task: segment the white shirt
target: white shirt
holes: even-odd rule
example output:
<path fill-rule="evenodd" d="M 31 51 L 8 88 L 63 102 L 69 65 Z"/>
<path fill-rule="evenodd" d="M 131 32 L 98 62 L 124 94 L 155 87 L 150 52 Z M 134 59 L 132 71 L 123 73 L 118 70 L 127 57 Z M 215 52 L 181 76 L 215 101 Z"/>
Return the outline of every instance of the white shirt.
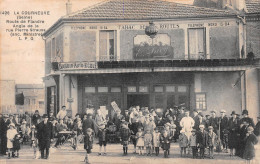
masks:
<path fill-rule="evenodd" d="M 183 117 L 180 122 L 180 126 L 183 128 L 184 128 L 185 131 L 189 131 L 190 130 L 191 132 L 193 125 L 194 127 L 195 122 L 194 122 L 193 118 L 189 117 Z"/>
<path fill-rule="evenodd" d="M 57 115 L 57 118 L 60 119 L 65 119 L 63 118 L 67 115 L 67 111 L 65 110 L 60 110 Z"/>

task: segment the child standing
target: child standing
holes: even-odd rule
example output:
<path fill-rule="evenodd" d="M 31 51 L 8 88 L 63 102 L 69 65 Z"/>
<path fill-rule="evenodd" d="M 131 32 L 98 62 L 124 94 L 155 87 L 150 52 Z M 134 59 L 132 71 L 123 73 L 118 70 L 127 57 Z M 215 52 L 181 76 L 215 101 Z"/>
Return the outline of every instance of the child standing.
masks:
<path fill-rule="evenodd" d="M 204 129 L 204 125 L 199 125 L 199 129 L 200 129 L 198 133 L 197 134 L 197 140 L 198 146 L 200 150 L 200 158 L 203 159 L 204 159 L 205 149 L 206 147 L 207 149 L 208 143 L 208 134 Z"/>
<path fill-rule="evenodd" d="M 127 155 L 129 141 L 131 134 L 131 132 L 129 128 L 128 129 L 128 124 L 127 122 L 123 122 L 122 125 L 121 130 L 120 128 L 121 139 L 122 143 L 121 143 L 123 146 L 123 155 Z"/>
<path fill-rule="evenodd" d="M 152 143 L 152 135 L 150 130 L 148 128 L 144 136 L 144 144 L 146 148 L 146 153 L 147 157 L 149 154 L 151 157 Z"/>
<path fill-rule="evenodd" d="M 181 149 L 180 151 L 181 155 L 181 157 L 183 157 L 183 153 L 184 153 L 184 157 L 186 157 L 186 149 L 188 145 L 188 138 L 185 134 L 185 132 L 183 128 L 180 132 L 179 139 L 179 145 Z"/>
<path fill-rule="evenodd" d="M 213 132 L 213 128 L 214 127 L 210 126 L 207 128 L 209 129 L 208 138 L 209 154 L 209 156 L 212 160 L 214 157 L 214 148 L 216 145 L 217 139 L 217 135 Z"/>
<path fill-rule="evenodd" d="M 247 129 L 247 133 L 245 139 L 244 138 L 246 145 L 245 143 L 245 148 L 244 152 L 243 157 L 246 161 L 246 163 L 250 164 L 250 162 L 255 156 L 255 151 L 254 144 L 255 146 L 258 142 L 258 140 L 255 134 L 253 133 L 254 129 L 252 126 L 249 126 Z"/>
<path fill-rule="evenodd" d="M 98 136 L 99 140 L 99 144 L 100 148 L 99 146 L 99 151 L 98 155 L 101 155 L 102 145 L 104 146 L 104 155 L 106 155 L 106 146 L 108 139 L 107 130 L 105 126 L 106 125 L 102 125 L 100 126 L 99 127 Z"/>
<path fill-rule="evenodd" d="M 35 129 L 35 125 L 34 124 L 31 128 L 30 136 L 31 140 L 31 145 L 33 149 L 34 153 L 34 158 L 35 160 L 37 158 L 36 153 L 37 153 L 37 149 L 38 145 L 37 147 L 38 143 L 37 138 L 37 133 Z"/>
<path fill-rule="evenodd" d="M 136 137 L 137 141 L 136 146 L 137 146 L 139 151 L 139 155 L 142 155 L 142 152 L 144 148 L 144 141 L 142 127 L 139 127 L 138 130 L 137 134 L 136 132 Z"/>
<path fill-rule="evenodd" d="M 88 128 L 87 131 L 86 135 L 84 137 L 84 149 L 86 150 L 86 154 L 84 162 L 87 164 L 89 164 L 89 155 L 91 152 L 92 147 L 93 149 L 93 132 L 91 128 Z"/>
<path fill-rule="evenodd" d="M 192 149 L 192 154 L 194 159 L 197 158 L 197 147 L 196 134 L 196 130 L 194 129 L 190 132 L 192 132 L 192 134 L 189 139 L 189 145 Z"/>
<path fill-rule="evenodd" d="M 167 158 L 168 158 L 170 146 L 171 136 L 169 136 L 166 130 L 163 130 L 163 133 L 160 139 L 162 148 L 164 151 L 164 157 Z"/>
<path fill-rule="evenodd" d="M 19 157 L 20 143 L 20 138 L 21 138 L 20 134 L 16 134 L 14 138 L 13 145 L 13 150 L 14 154 L 17 154 L 14 156 L 18 158 Z"/>
<path fill-rule="evenodd" d="M 15 130 L 15 126 L 12 122 L 9 126 L 9 129 L 7 131 L 7 143 L 8 155 L 8 159 L 10 159 L 11 152 L 12 150 L 12 157 L 16 157 L 15 156 L 13 149 L 13 142 L 16 134 L 18 134 L 16 128 Z"/>
<path fill-rule="evenodd" d="M 154 132 L 153 133 L 153 146 L 157 157 L 159 154 L 160 140 L 161 135 L 160 132 L 159 132 L 157 127 L 156 127 Z"/>

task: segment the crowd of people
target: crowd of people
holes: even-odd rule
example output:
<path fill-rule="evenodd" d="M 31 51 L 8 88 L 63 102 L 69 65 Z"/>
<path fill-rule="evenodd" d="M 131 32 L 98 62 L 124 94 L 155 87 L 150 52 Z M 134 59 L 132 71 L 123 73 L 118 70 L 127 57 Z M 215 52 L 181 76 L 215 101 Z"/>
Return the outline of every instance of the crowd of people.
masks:
<path fill-rule="evenodd" d="M 157 156 L 160 154 L 160 147 L 163 151 L 164 158 L 169 158 L 171 143 L 175 142 L 179 143 L 181 157 L 187 157 L 198 158 L 202 159 L 206 158 L 214 158 L 214 151 L 230 152 L 229 157 L 238 156 L 249 161 L 255 157 L 254 146 L 258 141 L 258 137 L 260 134 L 260 117 L 257 117 L 258 121 L 255 126 L 253 119 L 248 116 L 248 111 L 243 109 L 242 116 L 233 111 L 230 117 L 228 117 L 225 110 L 221 110 L 220 114 L 216 111 L 211 111 L 211 115 L 204 115 L 202 111 L 195 110 L 191 111 L 187 110 L 184 106 L 169 108 L 164 111 L 160 109 L 156 109 L 145 107 L 134 106 L 126 110 L 122 115 L 121 110 L 116 110 L 112 117 L 104 116 L 100 109 L 96 109 L 95 113 L 76 114 L 74 118 L 68 116 L 66 106 L 63 106 L 55 118 L 53 111 L 49 111 L 49 115 L 45 114 L 41 117 L 37 109 L 32 117 L 27 113 L 19 121 L 16 115 L 1 115 L 0 122 L 0 129 L 1 155 L 8 155 L 8 158 L 15 157 L 19 157 L 20 144 L 30 142 L 34 152 L 34 158 L 36 158 L 36 154 L 38 147 L 41 153 L 41 158 L 48 159 L 50 146 L 54 138 L 58 138 L 54 146 L 57 147 L 64 143 L 64 136 L 71 134 L 72 138 L 73 148 L 76 150 L 80 141 L 84 142 L 84 148 L 86 151 L 85 162 L 89 163 L 88 155 L 93 147 L 94 138 L 98 138 L 99 150 L 98 155 L 107 155 L 106 147 L 111 138 L 111 131 L 116 132 L 118 139 L 119 137 L 123 148 L 123 155 L 128 155 L 128 144 L 134 144 L 134 153 L 141 155 L 153 156 L 153 154 Z"/>

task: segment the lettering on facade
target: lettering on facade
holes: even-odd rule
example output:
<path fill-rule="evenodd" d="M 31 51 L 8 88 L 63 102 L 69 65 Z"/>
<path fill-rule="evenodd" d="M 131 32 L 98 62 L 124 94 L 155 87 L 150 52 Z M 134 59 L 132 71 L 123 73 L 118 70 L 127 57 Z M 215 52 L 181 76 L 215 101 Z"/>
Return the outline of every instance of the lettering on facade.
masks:
<path fill-rule="evenodd" d="M 137 35 L 134 39 L 133 57 L 136 59 L 172 59 L 174 54 L 173 48 L 170 44 L 171 40 L 169 36 L 166 34 L 159 34 L 153 39 L 146 35 Z"/>
<path fill-rule="evenodd" d="M 188 24 L 188 27 L 191 28 L 199 28 L 204 27 L 204 24 L 202 23 L 198 23 L 200 24 Z"/>
<path fill-rule="evenodd" d="M 96 62 L 73 62 L 69 63 L 59 63 L 59 70 L 69 70 L 84 69 L 97 69 L 98 67 Z"/>

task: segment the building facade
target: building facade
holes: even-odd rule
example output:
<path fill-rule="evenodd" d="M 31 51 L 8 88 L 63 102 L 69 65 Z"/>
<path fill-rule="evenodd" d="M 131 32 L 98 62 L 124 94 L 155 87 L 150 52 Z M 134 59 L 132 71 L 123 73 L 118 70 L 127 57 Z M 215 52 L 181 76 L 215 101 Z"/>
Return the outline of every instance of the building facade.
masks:
<path fill-rule="evenodd" d="M 110 114 L 113 108 L 110 102 L 115 102 L 123 110 L 135 105 L 145 107 L 165 109 L 177 105 L 185 105 L 189 110 L 198 109 L 208 113 L 212 110 L 219 110 L 224 109 L 229 113 L 234 110 L 239 113 L 244 109 L 248 109 L 250 113 L 258 115 L 259 109 L 259 96 L 248 97 L 247 91 L 258 85 L 258 81 L 255 77 L 254 64 L 256 60 L 248 60 L 245 55 L 246 35 L 243 19 L 233 11 L 199 7 L 158 0 L 149 1 L 137 0 L 126 1 L 118 0 L 110 0 L 74 13 L 69 13 L 60 19 L 44 33 L 45 41 L 45 87 L 46 111 L 54 110 L 56 114 L 62 105 L 66 105 L 73 117 L 76 113 L 84 113 L 87 108 L 106 108 Z"/>

